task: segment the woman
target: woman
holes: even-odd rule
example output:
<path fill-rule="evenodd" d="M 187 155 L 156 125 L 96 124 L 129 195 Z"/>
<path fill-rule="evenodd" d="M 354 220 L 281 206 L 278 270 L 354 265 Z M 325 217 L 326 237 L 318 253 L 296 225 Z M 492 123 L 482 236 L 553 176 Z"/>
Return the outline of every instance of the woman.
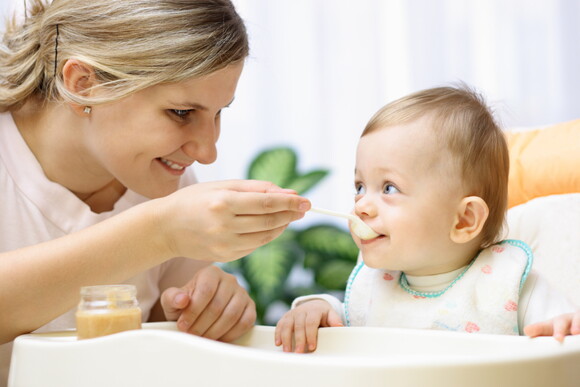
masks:
<path fill-rule="evenodd" d="M 190 167 L 195 161 L 206 165 L 215 161 L 221 110 L 231 104 L 249 47 L 244 24 L 228 0 L 197 1 L 193 0 L 55 0 L 50 6 L 36 0 L 28 8 L 23 24 L 13 23 L 5 33 L 0 58 L 0 229 L 0 344 L 12 341 L 17 335 L 39 329 L 60 329 L 74 326 L 74 309 L 81 286 L 122 282 L 136 284 L 145 320 L 176 319 L 180 330 L 229 342 L 249 330 L 255 319 L 255 304 L 233 278 L 210 263 L 238 259 L 280 235 L 290 222 L 301 218 L 310 207 L 308 200 L 263 181 L 232 181 L 196 184 Z M 6 343 L 0 348 L 5 382 L 11 345 Z"/>

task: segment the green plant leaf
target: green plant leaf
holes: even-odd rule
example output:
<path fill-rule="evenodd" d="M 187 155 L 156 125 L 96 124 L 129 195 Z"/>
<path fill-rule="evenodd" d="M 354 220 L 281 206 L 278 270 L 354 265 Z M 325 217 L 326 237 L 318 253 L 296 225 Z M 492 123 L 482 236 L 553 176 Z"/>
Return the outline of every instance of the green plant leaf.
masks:
<path fill-rule="evenodd" d="M 291 305 L 295 298 L 302 296 L 322 293 L 327 292 L 327 289 L 322 288 L 313 282 L 311 286 L 295 286 L 286 290 L 284 301 L 289 305 Z"/>
<path fill-rule="evenodd" d="M 285 147 L 280 147 L 264 151 L 257 156 L 250 165 L 248 172 L 248 178 L 258 180 L 269 181 L 281 187 L 285 188 L 289 183 L 295 179 L 296 175 L 296 168 L 297 158 L 296 154 L 292 149 Z"/>
<path fill-rule="evenodd" d="M 331 290 L 344 290 L 349 276 L 356 263 L 340 260 L 335 260 L 326 263 L 321 267 L 316 276 L 316 282 L 325 288 Z"/>
<path fill-rule="evenodd" d="M 309 260 L 308 264 L 312 267 L 319 266 L 311 260 L 316 258 L 323 259 L 340 259 L 355 263 L 358 255 L 358 248 L 352 239 L 349 232 L 333 225 L 325 224 L 321 224 L 310 227 L 298 233 L 297 240 L 300 245 L 305 251 Z M 315 255 L 310 256 L 311 252 Z"/>
<path fill-rule="evenodd" d="M 250 288 L 250 293 L 254 295 L 256 302 L 265 305 L 282 297 L 284 286 L 292 267 L 298 258 L 299 253 L 296 248 L 295 237 L 295 232 L 292 230 L 286 230 L 281 236 L 268 244 L 257 249 L 248 256 L 242 259 L 242 272 Z"/>
<path fill-rule="evenodd" d="M 310 251 L 305 251 L 304 256 L 304 265 L 303 263 L 304 268 L 316 270 L 327 258 L 327 256 L 325 255 Z"/>
<path fill-rule="evenodd" d="M 303 175 L 299 175 L 294 178 L 288 185 L 283 188 L 293 189 L 299 193 L 297 194 L 303 194 L 309 190 L 330 173 L 326 170 L 315 170 Z"/>

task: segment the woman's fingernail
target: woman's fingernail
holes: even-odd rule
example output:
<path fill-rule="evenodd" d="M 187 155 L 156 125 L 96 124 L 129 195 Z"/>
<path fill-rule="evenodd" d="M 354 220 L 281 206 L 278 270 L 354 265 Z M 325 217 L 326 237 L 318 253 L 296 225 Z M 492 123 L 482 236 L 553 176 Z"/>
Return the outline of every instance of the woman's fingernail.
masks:
<path fill-rule="evenodd" d="M 189 324 L 184 320 L 182 320 L 178 322 L 178 326 L 179 330 L 184 331 L 185 331 L 189 328 Z"/>
<path fill-rule="evenodd" d="M 187 298 L 187 295 L 183 293 L 178 293 L 174 298 L 174 302 L 176 305 L 180 305 L 180 304 L 184 303 Z"/>
<path fill-rule="evenodd" d="M 299 205 L 299 209 L 300 211 L 304 211 L 308 210 L 310 206 L 308 202 L 304 202 Z"/>

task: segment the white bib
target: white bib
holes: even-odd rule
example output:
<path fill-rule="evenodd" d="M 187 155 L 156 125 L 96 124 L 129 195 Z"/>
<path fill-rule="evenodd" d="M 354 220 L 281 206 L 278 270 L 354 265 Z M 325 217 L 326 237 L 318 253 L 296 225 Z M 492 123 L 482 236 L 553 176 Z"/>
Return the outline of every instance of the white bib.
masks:
<path fill-rule="evenodd" d="M 408 287 L 405 276 L 399 271 L 378 270 L 369 268 L 362 262 L 354 269 L 348 282 L 345 297 L 345 310 L 347 326 L 374 326 L 444 330 L 474 333 L 507 334 L 518 335 L 518 304 L 520 292 L 532 265 L 533 257 L 531 250 L 524 242 L 517 240 L 507 240 L 481 251 L 472 262 L 447 288 L 437 292 L 416 292 Z"/>

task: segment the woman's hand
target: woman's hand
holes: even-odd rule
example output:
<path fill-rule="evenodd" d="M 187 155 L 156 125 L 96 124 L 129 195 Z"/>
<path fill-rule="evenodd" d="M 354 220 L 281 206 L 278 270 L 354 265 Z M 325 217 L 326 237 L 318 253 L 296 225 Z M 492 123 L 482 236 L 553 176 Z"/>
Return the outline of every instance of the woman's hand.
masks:
<path fill-rule="evenodd" d="M 298 353 L 303 353 L 307 351 L 314 351 L 317 346 L 317 337 L 319 327 L 341 327 L 343 326 L 341 317 L 332 307 L 329 303 L 323 300 L 318 299 L 305 302 L 287 312 L 279 321 L 276 327 L 275 334 L 275 346 L 282 346 L 284 352 L 292 352 L 293 348 L 293 337 L 294 339 L 294 351 Z"/>
<path fill-rule="evenodd" d="M 216 266 L 209 266 L 196 273 L 194 277 L 182 288 L 168 288 L 161 296 L 161 305 L 168 321 L 177 321 L 177 327 L 181 331 L 216 340 L 227 342 L 235 340 L 253 327 L 256 317 L 255 304 L 244 289 L 238 284 L 235 277 L 224 272 Z"/>
<path fill-rule="evenodd" d="M 173 256 L 182 256 L 196 259 L 222 262 L 231 261 L 247 255 L 257 248 L 268 243 L 280 235 L 291 222 L 302 218 L 310 206 L 310 201 L 297 195 L 295 191 L 282 189 L 269 182 L 246 180 L 235 180 L 209 183 L 200 183 L 181 189 L 173 194 L 157 200 L 158 205 L 157 216 L 161 231 Z"/>

